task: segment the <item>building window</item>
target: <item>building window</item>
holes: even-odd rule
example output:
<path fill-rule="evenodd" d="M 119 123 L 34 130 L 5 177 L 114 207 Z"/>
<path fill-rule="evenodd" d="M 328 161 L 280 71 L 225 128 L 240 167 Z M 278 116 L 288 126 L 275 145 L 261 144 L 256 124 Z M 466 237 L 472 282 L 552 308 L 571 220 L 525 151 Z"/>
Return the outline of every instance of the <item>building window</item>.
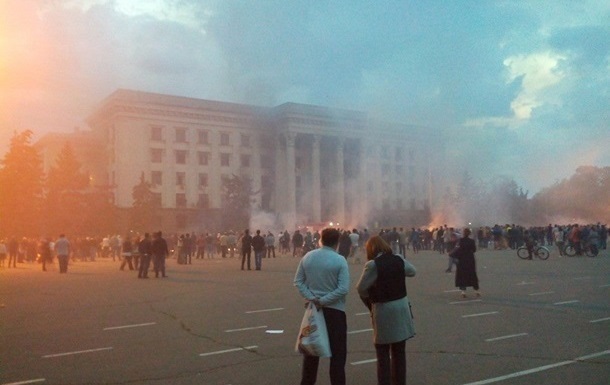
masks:
<path fill-rule="evenodd" d="M 224 146 L 228 146 L 230 143 L 230 138 L 228 133 L 221 133 L 220 136 L 220 144 Z"/>
<path fill-rule="evenodd" d="M 300 189 L 301 187 L 301 178 L 300 176 L 296 176 L 295 179 L 295 183 L 296 189 Z"/>
<path fill-rule="evenodd" d="M 402 159 L 402 151 L 400 147 L 396 147 L 395 150 L 395 160 L 396 162 L 400 162 Z"/>
<path fill-rule="evenodd" d="M 382 175 L 385 176 L 389 175 L 390 171 L 390 164 L 385 163 L 383 164 L 382 165 Z"/>
<path fill-rule="evenodd" d="M 186 208 L 187 204 L 186 198 L 186 194 L 182 193 L 177 193 L 176 196 L 176 207 L 179 208 Z"/>
<path fill-rule="evenodd" d="M 161 149 L 151 149 L 151 162 L 154 163 L 160 163 L 162 162 L 162 158 L 163 150 Z"/>
<path fill-rule="evenodd" d="M 208 175 L 204 173 L 200 173 L 199 176 L 199 187 L 202 188 L 208 186 Z"/>
<path fill-rule="evenodd" d="M 151 184 L 154 186 L 158 186 L 162 185 L 162 172 L 160 171 L 152 171 L 151 174 Z"/>
<path fill-rule="evenodd" d="M 186 160 L 187 152 L 184 150 L 178 150 L 175 152 L 176 164 L 186 164 Z"/>
<path fill-rule="evenodd" d="M 209 144 L 208 132 L 207 130 L 199 129 L 198 132 L 198 144 Z"/>
<path fill-rule="evenodd" d="M 241 163 L 241 167 L 250 167 L 250 155 L 241 155 L 240 159 Z"/>
<path fill-rule="evenodd" d="M 207 152 L 198 152 L 198 164 L 202 166 L 206 166 L 208 165 L 209 157 L 209 153 Z"/>
<path fill-rule="evenodd" d="M 186 180 L 185 173 L 183 172 L 177 172 L 176 175 L 176 186 L 178 186 L 184 188 L 185 186 L 185 178 Z"/>
<path fill-rule="evenodd" d="M 208 194 L 199 194 L 199 197 L 197 205 L 200 208 L 206 209 L 209 208 L 209 198 Z"/>
<path fill-rule="evenodd" d="M 241 146 L 244 147 L 250 147 L 250 135 L 245 134 L 241 134 Z"/>
<path fill-rule="evenodd" d="M 221 166 L 230 166 L 230 154 L 226 153 L 222 153 L 220 154 Z"/>
<path fill-rule="evenodd" d="M 152 127 L 151 128 L 151 140 L 156 141 L 161 141 L 163 140 L 162 133 L 162 127 L 158 126 L 154 126 Z"/>
<path fill-rule="evenodd" d="M 185 128 L 176 128 L 175 133 L 175 141 L 178 143 L 186 143 L 187 141 L 187 129 Z"/>

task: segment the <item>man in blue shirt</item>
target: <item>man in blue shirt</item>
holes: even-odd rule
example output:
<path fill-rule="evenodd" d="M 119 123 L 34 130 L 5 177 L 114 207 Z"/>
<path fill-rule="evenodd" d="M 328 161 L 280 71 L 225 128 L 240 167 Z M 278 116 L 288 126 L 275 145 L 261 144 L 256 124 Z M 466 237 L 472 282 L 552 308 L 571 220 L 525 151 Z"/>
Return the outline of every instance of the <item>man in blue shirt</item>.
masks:
<path fill-rule="evenodd" d="M 332 227 L 322 230 L 321 239 L 322 247 L 309 252 L 300 260 L 294 280 L 294 284 L 305 299 L 312 302 L 323 311 L 327 328 L 332 356 L 330 360 L 330 375 L 331 385 L 346 385 L 345 369 L 347 350 L 347 326 L 345 310 L 345 302 L 349 287 L 349 269 L 346 259 L 340 255 L 336 251 L 339 242 L 340 232 Z M 301 385 L 313 385 L 316 381 L 319 361 L 319 357 L 304 355 Z"/>

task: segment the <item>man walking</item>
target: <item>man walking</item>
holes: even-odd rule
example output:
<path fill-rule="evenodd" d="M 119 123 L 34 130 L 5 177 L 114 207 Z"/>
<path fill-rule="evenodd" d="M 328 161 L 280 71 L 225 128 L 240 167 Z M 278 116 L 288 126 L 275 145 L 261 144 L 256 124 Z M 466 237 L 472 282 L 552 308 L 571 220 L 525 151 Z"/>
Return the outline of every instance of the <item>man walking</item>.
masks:
<path fill-rule="evenodd" d="M 151 252 L 153 257 L 153 261 L 155 276 L 157 278 L 159 277 L 159 273 L 161 273 L 163 278 L 167 277 L 165 267 L 165 260 L 169 253 L 169 249 L 166 240 L 162 236 L 162 232 L 160 231 L 156 233 L 151 246 Z"/>
<path fill-rule="evenodd" d="M 149 233 L 145 233 L 144 238 L 139 242 L 138 247 L 139 254 L 141 255 L 141 261 L 138 272 L 138 278 L 142 278 L 147 279 L 148 277 L 148 272 L 150 264 L 152 253 L 152 242 Z"/>
<path fill-rule="evenodd" d="M 58 258 L 59 266 L 59 273 L 67 273 L 69 254 L 70 256 L 70 243 L 67 239 L 64 234 L 61 234 L 58 240 L 54 243 L 54 248 Z"/>
<path fill-rule="evenodd" d="M 250 230 L 246 229 L 241 239 L 242 247 L 242 257 L 241 270 L 244 270 L 244 265 L 247 257 L 247 266 L 248 270 L 251 270 L 251 250 L 252 236 L 249 235 L 249 231 Z"/>
<path fill-rule="evenodd" d="M 261 270 L 262 266 L 262 258 L 265 252 L 266 244 L 265 240 L 260 234 L 260 230 L 256 230 L 256 234 L 252 239 L 252 248 L 254 252 L 255 258 L 255 270 Z"/>
<path fill-rule="evenodd" d="M 330 370 L 329 370 L 331 385 L 346 385 L 345 369 L 347 350 L 347 326 L 345 310 L 345 302 L 349 287 L 349 269 L 346 259 L 336 252 L 339 241 L 340 233 L 337 229 L 327 228 L 322 231 L 321 237 L 322 247 L 309 252 L 300 260 L 294 280 L 294 284 L 305 299 L 312 302 L 323 311 L 327 328 L 332 356 L 330 360 Z M 304 355 L 302 372 L 301 385 L 313 385 L 316 381 L 319 361 L 319 357 L 315 356 Z"/>

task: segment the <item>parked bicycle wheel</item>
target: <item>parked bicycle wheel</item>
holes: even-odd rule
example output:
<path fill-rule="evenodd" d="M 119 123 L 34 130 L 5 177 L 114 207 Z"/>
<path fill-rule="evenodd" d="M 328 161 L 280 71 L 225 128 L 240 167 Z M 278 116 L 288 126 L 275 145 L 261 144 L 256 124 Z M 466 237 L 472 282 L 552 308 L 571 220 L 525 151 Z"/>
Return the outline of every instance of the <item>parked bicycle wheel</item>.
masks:
<path fill-rule="evenodd" d="M 572 257 L 576 255 L 576 249 L 571 245 L 567 245 L 564 250 L 564 254 L 570 257 Z"/>
<path fill-rule="evenodd" d="M 524 246 L 522 246 L 518 248 L 517 253 L 518 257 L 522 259 L 528 259 L 529 257 L 527 248 Z"/>
<path fill-rule="evenodd" d="M 545 260 L 549 258 L 550 254 L 549 250 L 545 247 L 539 247 L 536 252 L 537 255 L 540 259 Z"/>

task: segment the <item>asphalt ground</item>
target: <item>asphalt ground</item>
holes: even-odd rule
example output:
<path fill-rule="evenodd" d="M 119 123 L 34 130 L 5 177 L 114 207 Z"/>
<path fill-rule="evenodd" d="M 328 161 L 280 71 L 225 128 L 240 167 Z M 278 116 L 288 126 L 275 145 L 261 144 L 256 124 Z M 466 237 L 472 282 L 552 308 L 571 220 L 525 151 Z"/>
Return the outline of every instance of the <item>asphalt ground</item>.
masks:
<path fill-rule="evenodd" d="M 71 262 L 68 273 L 59 275 L 56 263 L 44 274 L 38 264 L 19 264 L 17 269 L 0 268 L 0 384 L 212 384 L 217 385 L 299 384 L 302 357 L 293 350 L 305 303 L 292 283 L 299 259 L 286 256 L 263 260 L 263 270 L 241 271 L 238 258 L 194 260 L 192 265 L 177 265 L 175 260 L 167 260 L 168 278 L 137 279 L 135 272 L 119 271 L 119 263 L 104 258 L 93 262 Z M 482 297 L 477 299 L 470 288 L 465 300 L 454 286 L 454 275 L 446 273 L 447 257 L 434 252 L 407 253 L 407 258 L 417 267 L 417 276 L 407 280 L 418 335 L 407 342 L 408 384 L 417 384 L 577 384 L 610 384 L 610 253 L 606 249 L 597 257 L 559 257 L 556 250 L 547 261 L 518 259 L 515 251 L 478 251 L 476 257 Z M 376 384 L 376 367 L 370 319 L 354 288 L 363 266 L 350 263 L 351 287 L 347 303 L 348 335 L 347 379 L 349 384 Z M 328 384 L 328 359 L 321 359 L 317 384 Z"/>

